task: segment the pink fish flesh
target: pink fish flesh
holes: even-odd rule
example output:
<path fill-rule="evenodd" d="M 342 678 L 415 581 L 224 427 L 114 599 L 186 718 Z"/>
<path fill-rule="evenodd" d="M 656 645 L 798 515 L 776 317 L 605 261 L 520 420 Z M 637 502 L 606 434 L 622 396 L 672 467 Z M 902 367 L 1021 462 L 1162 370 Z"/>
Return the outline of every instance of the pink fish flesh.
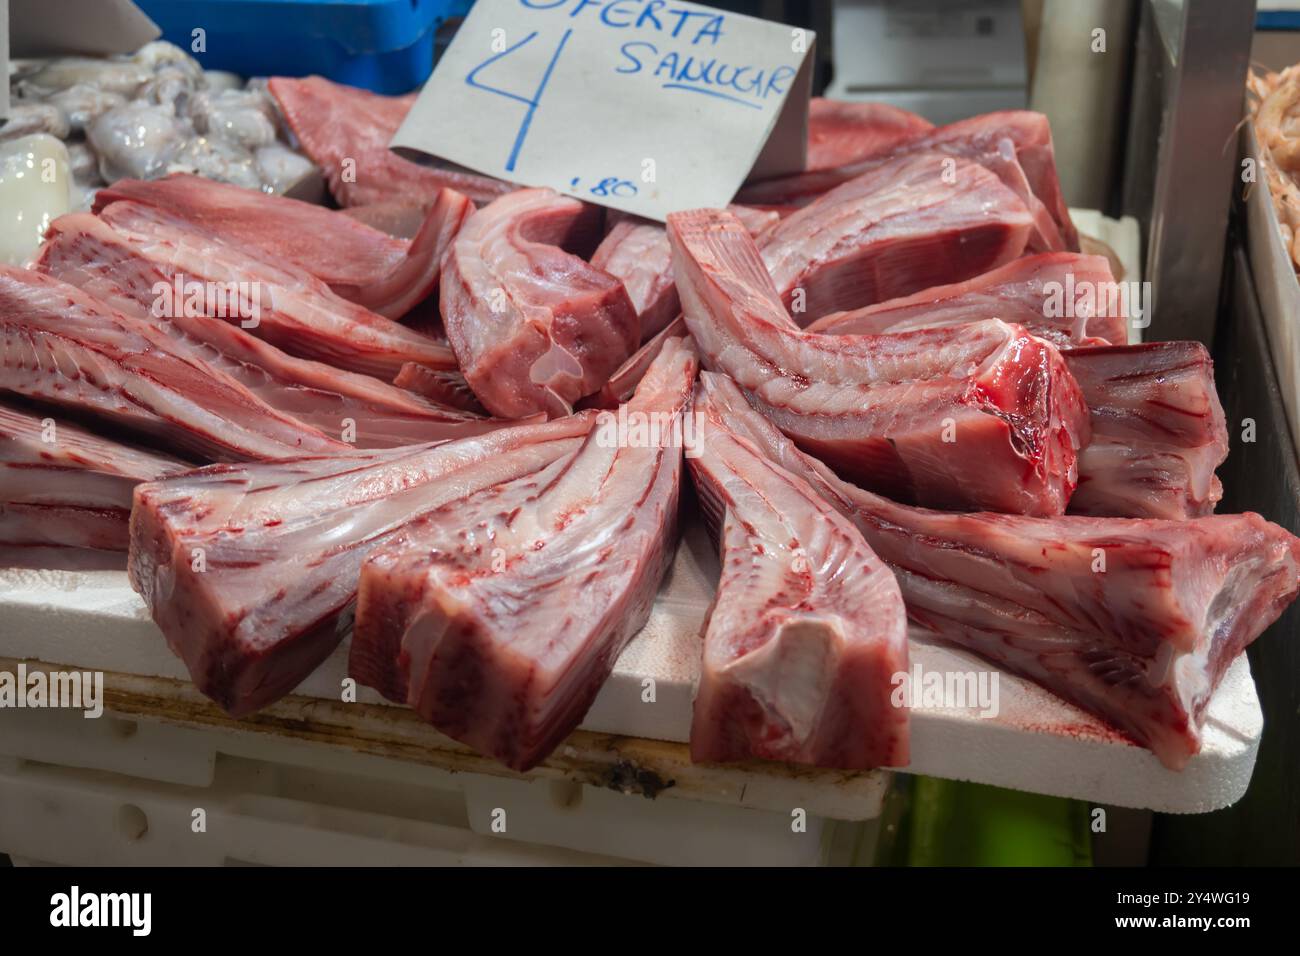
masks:
<path fill-rule="evenodd" d="M 599 234 L 600 211 L 547 189 L 527 189 L 506 195 L 473 214 L 454 240 L 444 260 L 440 307 L 446 333 L 470 388 L 489 412 L 508 419 L 543 412 L 553 416 L 568 414 L 579 399 L 598 390 L 639 345 L 640 333 L 636 310 L 621 281 L 565 249 L 583 245 L 586 237 Z"/>
<path fill-rule="evenodd" d="M 543 424 L 521 425 L 447 443 L 294 459 L 249 466 L 214 466 L 137 487 L 131 519 L 130 578 L 173 651 L 183 660 L 196 687 L 235 717 L 251 713 L 288 693 L 336 647 L 347 630 L 362 562 L 369 553 L 423 513 L 532 472 L 571 454 L 592 424 L 588 416 Z"/>
<path fill-rule="evenodd" d="M 797 329 L 786 314 L 751 238 L 735 218 L 722 210 L 670 214 L 668 226 L 674 249 L 675 276 L 687 324 L 707 367 L 731 374 L 785 433 L 849 477 L 892 497 L 938 507 L 1049 515 L 1062 513 L 1076 482 L 1076 450 L 1088 441 L 1088 419 L 1083 400 L 1057 349 L 1018 328 L 998 321 L 877 336 L 824 336 Z"/>
<path fill-rule="evenodd" d="M 908 672 L 906 613 L 895 575 L 879 561 L 853 524 L 827 504 L 805 480 L 788 472 L 714 419 L 702 429 L 699 454 L 688 459 L 705 510 L 720 528 L 722 576 L 705 626 L 703 659 L 690 736 L 692 761 L 733 761 L 755 757 L 840 769 L 907 765 L 909 758 L 908 711 L 892 703 L 896 675 Z"/>
<path fill-rule="evenodd" d="M 831 312 L 869 306 L 938 285 L 971 278 L 1019 257 L 1024 251 L 1033 221 L 1022 200 L 982 165 L 963 158 L 929 151 L 909 153 L 880 163 L 785 218 L 765 234 L 761 248 L 763 260 L 782 299 L 802 326 Z"/>
<path fill-rule="evenodd" d="M 840 480 L 820 462 L 802 453 L 746 401 L 736 384 L 721 375 L 705 375 L 701 386 L 709 419 L 701 425 L 732 428 L 789 471 L 806 479 L 826 500 L 857 525 L 869 545 L 895 572 L 911 620 L 946 641 L 1029 679 L 1108 722 L 1154 753 L 1166 767 L 1179 770 L 1200 748 L 1205 709 L 1227 666 L 1293 601 L 1300 586 L 1300 540 L 1255 514 L 1174 520 L 1076 517 L 1034 518 L 990 513 L 950 514 L 897 504 Z"/>
<path fill-rule="evenodd" d="M 152 324 L 115 310 L 81 290 L 38 272 L 0 266 L 0 390 L 73 409 L 209 460 L 249 460 L 345 450 L 348 446 L 274 409 L 228 375 L 207 364 L 177 352 Z"/>
<path fill-rule="evenodd" d="M 540 763 L 579 724 L 628 641 L 643 626 L 675 548 L 682 453 L 681 424 L 696 373 L 695 353 L 683 340 L 673 339 L 665 347 L 625 409 L 627 421 L 643 420 L 644 441 L 618 434 L 615 415 L 605 412 L 577 454 L 532 476 L 484 490 L 479 496 L 427 515 L 387 545 L 373 552 L 363 568 L 350 666 L 352 677 L 411 707 L 443 733 L 519 771 Z"/>
<path fill-rule="evenodd" d="M 139 254 L 135 246 L 100 219 L 85 213 L 62 216 L 53 223 L 37 264 L 41 271 L 80 288 L 115 308 L 151 324 L 168 339 L 171 349 L 223 371 L 272 407 L 336 439 L 364 448 L 423 443 L 484 432 L 502 424 L 456 408 L 437 404 L 381 380 L 290 355 L 223 319 L 172 309 L 168 317 L 154 315 L 157 287 L 171 285 L 171 280 L 153 261 Z"/>

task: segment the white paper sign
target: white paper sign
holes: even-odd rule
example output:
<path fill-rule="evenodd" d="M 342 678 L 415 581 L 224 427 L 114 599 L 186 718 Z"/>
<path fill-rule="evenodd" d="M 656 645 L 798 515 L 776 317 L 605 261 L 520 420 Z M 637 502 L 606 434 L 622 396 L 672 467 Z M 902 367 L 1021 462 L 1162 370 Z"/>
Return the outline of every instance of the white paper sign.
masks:
<path fill-rule="evenodd" d="M 725 205 L 753 169 L 771 176 L 804 168 L 813 32 L 675 0 L 477 0 L 391 144 L 395 147 L 420 151 L 495 177 L 526 185 L 547 186 L 576 197 L 662 221 L 671 210 Z"/>

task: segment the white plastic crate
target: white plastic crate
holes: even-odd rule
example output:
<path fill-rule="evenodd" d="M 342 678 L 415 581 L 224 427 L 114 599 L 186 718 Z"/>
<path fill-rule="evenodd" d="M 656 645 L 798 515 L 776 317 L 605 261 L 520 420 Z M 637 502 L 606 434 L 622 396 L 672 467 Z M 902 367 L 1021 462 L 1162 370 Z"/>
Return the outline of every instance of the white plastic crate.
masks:
<path fill-rule="evenodd" d="M 874 822 L 847 824 L 807 815 L 797 829 L 795 814 L 679 799 L 650 799 L 562 781 L 507 779 L 460 773 L 248 733 L 201 730 L 109 717 L 88 721 L 73 711 L 35 710 L 6 713 L 0 732 L 0 850 L 22 860 L 69 865 L 575 865 L 620 863 L 809 865 L 867 861 L 874 846 Z M 196 811 L 202 810 L 205 833 L 195 831 Z"/>

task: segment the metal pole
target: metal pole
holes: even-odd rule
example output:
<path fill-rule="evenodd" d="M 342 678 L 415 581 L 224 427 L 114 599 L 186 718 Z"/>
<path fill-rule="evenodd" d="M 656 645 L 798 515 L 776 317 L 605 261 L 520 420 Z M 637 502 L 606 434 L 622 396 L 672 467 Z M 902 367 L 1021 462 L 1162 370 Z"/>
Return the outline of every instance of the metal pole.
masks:
<path fill-rule="evenodd" d="M 1229 204 L 1237 181 L 1236 130 L 1241 118 L 1255 17 L 1255 0 L 1147 0 L 1142 7 L 1126 170 L 1125 211 L 1137 216 L 1149 234 L 1144 274 L 1152 283 L 1153 319 L 1145 339 L 1187 338 L 1212 345 L 1223 269 Z"/>

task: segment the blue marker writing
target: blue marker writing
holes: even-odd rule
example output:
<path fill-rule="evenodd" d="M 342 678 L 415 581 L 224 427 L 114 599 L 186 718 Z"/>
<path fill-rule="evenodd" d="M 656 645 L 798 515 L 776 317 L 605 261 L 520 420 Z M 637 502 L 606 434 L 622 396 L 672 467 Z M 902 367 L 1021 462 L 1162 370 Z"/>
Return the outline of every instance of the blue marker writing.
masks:
<path fill-rule="evenodd" d="M 691 45 L 696 46 L 706 42 L 715 46 L 724 35 L 725 15 L 711 10 L 693 10 L 672 4 L 665 0 L 647 0 L 643 3 L 638 0 L 519 0 L 522 6 L 532 10 L 566 12 L 569 19 L 575 19 L 582 15 L 612 29 L 651 30 L 669 35 L 674 39 L 688 38 Z"/>
<path fill-rule="evenodd" d="M 478 80 L 478 74 L 494 63 L 528 44 L 538 36 L 536 31 L 529 34 L 522 40 L 482 62 L 467 74 L 466 83 L 470 86 L 525 104 L 527 108 L 505 166 L 506 172 L 513 172 L 521 149 L 543 94 L 562 51 L 572 33 L 572 29 L 568 29 L 563 34 L 550 61 L 547 66 L 539 83 L 531 98 L 484 84 Z"/>

